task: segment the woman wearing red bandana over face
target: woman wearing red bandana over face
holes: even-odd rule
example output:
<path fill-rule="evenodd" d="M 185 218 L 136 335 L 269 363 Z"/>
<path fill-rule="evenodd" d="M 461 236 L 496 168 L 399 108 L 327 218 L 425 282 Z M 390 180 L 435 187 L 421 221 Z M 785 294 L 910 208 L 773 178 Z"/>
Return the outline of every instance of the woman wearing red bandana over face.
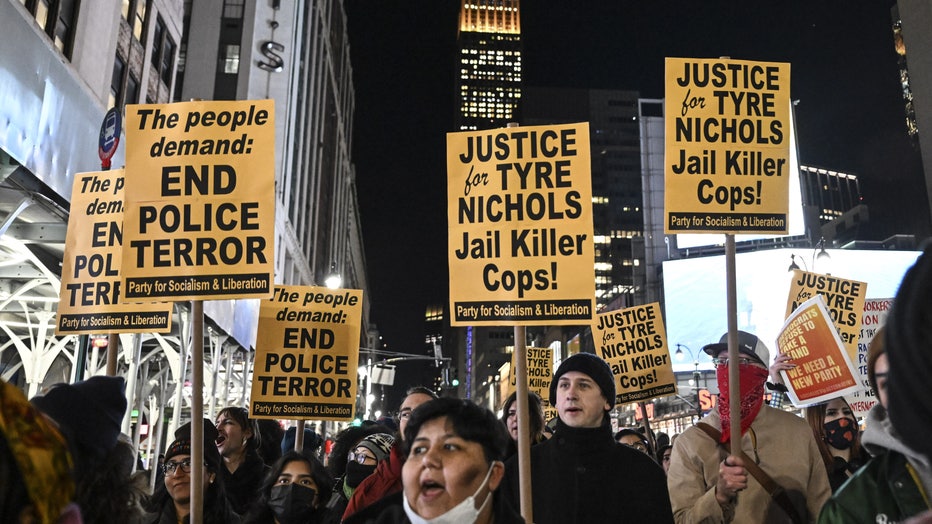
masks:
<path fill-rule="evenodd" d="M 809 407 L 805 409 L 806 416 L 820 449 L 833 493 L 863 464 L 859 435 L 859 428 L 851 409 L 844 398 L 839 397 L 828 402 Z"/>
<path fill-rule="evenodd" d="M 704 417 L 699 426 L 688 428 L 674 442 L 668 473 L 668 489 L 676 522 L 793 522 L 792 518 L 748 470 L 748 461 L 753 462 L 782 487 L 797 518 L 803 522 L 814 522 L 822 506 L 831 494 L 824 465 L 812 432 L 801 417 L 763 405 L 764 385 L 768 376 L 769 351 L 757 337 L 739 330 L 738 335 L 739 362 L 729 361 L 726 333 L 718 343 L 705 346 L 703 350 L 711 356 L 716 367 L 720 394 L 717 408 Z M 734 365 L 739 365 L 740 403 L 741 452 L 730 453 L 730 420 L 735 414 L 729 412 L 728 368 Z"/>

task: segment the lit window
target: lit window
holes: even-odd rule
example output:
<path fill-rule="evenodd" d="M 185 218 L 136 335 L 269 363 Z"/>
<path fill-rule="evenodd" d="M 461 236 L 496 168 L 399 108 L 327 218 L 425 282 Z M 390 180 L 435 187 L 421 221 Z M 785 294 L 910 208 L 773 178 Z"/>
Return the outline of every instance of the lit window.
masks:
<path fill-rule="evenodd" d="M 224 65 L 223 69 L 225 74 L 237 74 L 239 65 L 240 53 L 240 46 L 236 44 L 230 44 L 225 46 L 225 55 L 223 61 Z"/>

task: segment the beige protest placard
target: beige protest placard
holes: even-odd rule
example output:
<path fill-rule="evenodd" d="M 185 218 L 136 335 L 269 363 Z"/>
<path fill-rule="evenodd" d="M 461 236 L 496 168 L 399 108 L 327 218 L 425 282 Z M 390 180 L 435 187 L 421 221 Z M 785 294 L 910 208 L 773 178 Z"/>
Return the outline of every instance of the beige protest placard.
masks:
<path fill-rule="evenodd" d="M 588 123 L 449 133 L 447 138 L 449 254 L 451 325 L 568 325 L 588 322 L 592 318 L 595 292 L 591 180 Z"/>
<path fill-rule="evenodd" d="M 867 354 L 871 343 L 876 337 L 877 331 L 885 324 L 888 312 L 892 308 L 893 298 L 883 299 L 865 299 L 858 345 L 857 360 L 854 362 L 861 390 L 850 395 L 846 400 L 856 416 L 863 417 L 878 400 L 876 393 L 870 386 L 868 378 Z"/>
<path fill-rule="evenodd" d="M 171 329 L 172 304 L 168 302 L 135 304 L 122 301 L 121 284 L 121 250 L 122 246 L 124 169 L 106 171 L 75 174 L 62 266 L 60 296 L 57 312 L 56 334 L 167 332 Z"/>
<path fill-rule="evenodd" d="M 816 295 L 799 306 L 787 319 L 777 338 L 779 354 L 789 354 L 796 367 L 788 371 L 781 371 L 791 401 L 798 407 L 815 404 L 853 393 L 859 388 L 856 372 L 847 354 L 846 349 L 833 324 L 830 313 L 821 295 Z"/>
<path fill-rule="evenodd" d="M 786 234 L 788 229 L 789 192 L 790 124 L 790 64 L 722 59 L 665 58 L 665 233 L 747 233 Z"/>
<path fill-rule="evenodd" d="M 261 301 L 251 396 L 251 417 L 281 419 L 352 420 L 357 393 L 357 373 L 363 298 L 361 290 L 300 286 L 285 286 L 275 285 L 272 298 Z"/>
<path fill-rule="evenodd" d="M 528 391 L 535 393 L 541 398 L 545 416 L 551 409 L 549 401 L 549 392 L 553 374 L 553 348 L 545 348 L 527 347 L 527 369 Z M 506 396 L 512 394 L 516 389 L 515 363 L 516 356 L 513 351 L 509 369 Z"/>
<path fill-rule="evenodd" d="M 275 198 L 274 193 L 274 100 L 246 100 L 242 101 L 211 101 L 126 106 L 126 207 L 123 259 L 125 296 L 130 301 L 266 298 L 271 294 L 274 259 Z"/>
<path fill-rule="evenodd" d="M 592 325 L 593 341 L 596 348 L 596 354 L 610 364 L 616 381 L 616 400 L 620 403 L 635 402 L 675 394 L 676 383 L 659 303 L 649 304 L 598 314 Z"/>
<path fill-rule="evenodd" d="M 822 296 L 836 328 L 847 350 L 850 362 L 858 362 L 858 339 L 860 335 L 861 320 L 867 288 L 867 283 L 799 270 L 793 270 L 786 312 L 787 317 L 800 305 L 816 295 Z"/>

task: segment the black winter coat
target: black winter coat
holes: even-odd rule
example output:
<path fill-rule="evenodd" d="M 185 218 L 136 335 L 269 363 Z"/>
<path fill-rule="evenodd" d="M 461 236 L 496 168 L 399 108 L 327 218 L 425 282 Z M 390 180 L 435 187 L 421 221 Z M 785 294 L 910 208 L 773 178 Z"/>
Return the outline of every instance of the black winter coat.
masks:
<path fill-rule="evenodd" d="M 674 523 L 664 472 L 658 464 L 644 453 L 615 442 L 606 419 L 600 428 L 572 428 L 558 420 L 554 437 L 531 448 L 531 481 L 534 524 L 570 524 L 619 523 Z M 511 501 L 514 507 L 520 507 L 518 457 L 514 456 L 506 462 L 506 471 L 501 494 Z"/>
<path fill-rule="evenodd" d="M 260 494 L 260 487 L 264 478 L 270 471 L 270 467 L 265 464 L 255 451 L 247 452 L 243 463 L 231 475 L 224 464 L 220 466 L 220 473 L 225 487 L 228 503 L 237 514 L 242 515 L 256 502 Z"/>

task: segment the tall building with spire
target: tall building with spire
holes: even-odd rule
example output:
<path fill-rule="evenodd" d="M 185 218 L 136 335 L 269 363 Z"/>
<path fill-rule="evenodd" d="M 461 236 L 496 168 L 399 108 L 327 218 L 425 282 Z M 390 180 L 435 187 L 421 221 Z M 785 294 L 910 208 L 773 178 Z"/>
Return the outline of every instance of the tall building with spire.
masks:
<path fill-rule="evenodd" d="M 521 92 L 521 38 L 519 8 L 519 0 L 462 0 L 458 27 L 459 67 L 457 79 L 456 127 L 460 130 L 474 130 L 504 127 L 507 123 L 517 121 Z"/>

